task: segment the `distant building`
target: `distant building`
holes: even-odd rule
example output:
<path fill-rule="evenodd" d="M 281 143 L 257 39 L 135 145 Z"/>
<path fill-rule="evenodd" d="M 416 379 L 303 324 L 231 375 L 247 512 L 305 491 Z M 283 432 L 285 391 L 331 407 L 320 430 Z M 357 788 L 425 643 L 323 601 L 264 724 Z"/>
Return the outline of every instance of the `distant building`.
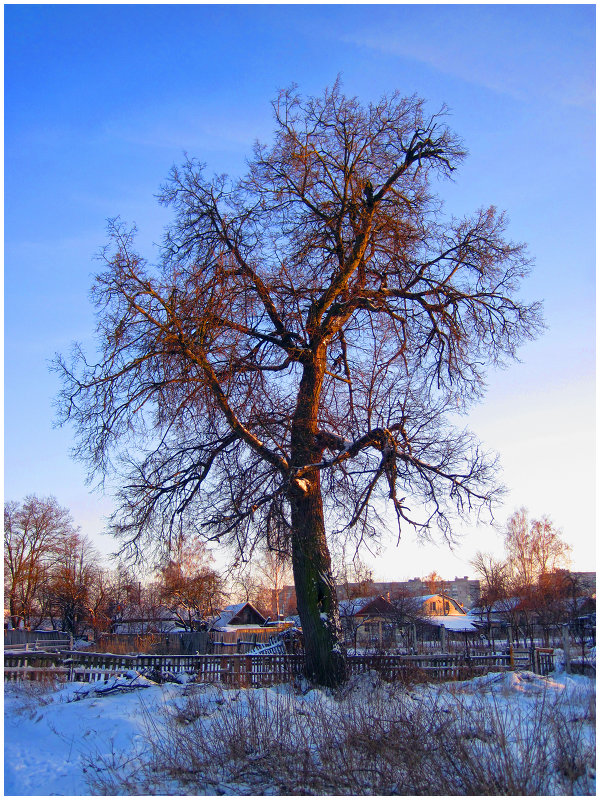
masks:
<path fill-rule="evenodd" d="M 433 593 L 441 593 L 455 601 L 466 611 L 474 607 L 480 599 L 480 580 L 466 577 L 456 577 L 452 580 L 436 582 Z M 369 583 L 368 592 L 370 596 L 381 596 L 389 600 L 393 600 L 398 597 L 404 595 L 419 597 L 432 594 L 432 588 L 429 582 L 416 577 L 407 581 L 374 581 Z M 295 589 L 293 585 L 286 585 L 279 591 L 279 606 L 283 614 L 293 614 L 297 610 Z M 344 601 L 363 593 L 365 587 L 361 584 L 337 585 L 338 601 Z"/>
<path fill-rule="evenodd" d="M 457 577 L 453 580 L 444 580 L 436 582 L 435 587 L 432 587 L 430 582 L 416 577 L 407 581 L 399 581 L 383 582 L 377 581 L 372 583 L 373 593 L 384 595 L 392 599 L 400 595 L 407 594 L 413 596 L 421 596 L 433 593 L 432 592 L 445 594 L 455 600 L 466 610 L 472 608 L 478 601 L 480 597 L 480 581 L 476 579 L 469 579 L 467 575 L 461 578 Z M 348 588 L 352 589 L 354 585 L 350 584 Z"/>

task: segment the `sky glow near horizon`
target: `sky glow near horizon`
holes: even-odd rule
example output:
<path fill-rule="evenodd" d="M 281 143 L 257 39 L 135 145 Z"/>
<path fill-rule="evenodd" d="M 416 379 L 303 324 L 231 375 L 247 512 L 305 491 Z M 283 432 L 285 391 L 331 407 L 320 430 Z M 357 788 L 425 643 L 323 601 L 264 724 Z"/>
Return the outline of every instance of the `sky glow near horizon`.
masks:
<path fill-rule="evenodd" d="M 515 509 L 526 505 L 532 517 L 548 514 L 573 548 L 572 566 L 579 570 L 595 570 L 595 86 L 595 6 L 5 6 L 5 499 L 21 499 L 27 494 L 54 495 L 106 554 L 115 546 L 102 532 L 111 497 L 89 492 L 83 467 L 69 459 L 73 430 L 53 428 L 52 401 L 60 386 L 47 367 L 55 352 L 66 353 L 74 339 L 91 347 L 94 318 L 88 295 L 97 253 L 105 239 L 106 219 L 118 215 L 139 227 L 139 246 L 150 260 L 170 215 L 154 199 L 171 166 L 182 161 L 184 151 L 207 163 L 207 172 L 241 174 L 255 138 L 269 141 L 272 130 L 270 101 L 278 89 L 296 82 L 304 94 L 319 94 L 341 73 L 344 91 L 366 103 L 392 91 L 423 96 L 433 112 L 445 102 L 451 110 L 450 125 L 463 139 L 470 154 L 452 181 L 438 185 L 449 212 L 460 215 L 491 204 L 508 211 L 511 239 L 527 242 L 537 264 L 521 290 L 526 299 L 543 299 L 547 332 L 519 350 L 520 361 L 490 375 L 486 398 L 464 420 L 487 448 L 500 452 L 508 495 L 496 516 L 500 526 Z M 375 558 L 364 554 L 377 578 L 399 580 L 436 571 L 446 578 L 473 573 L 468 561 L 477 549 L 502 554 L 500 533 L 474 524 L 460 528 L 461 540 L 452 552 L 441 542 L 418 544 L 408 528 Z"/>

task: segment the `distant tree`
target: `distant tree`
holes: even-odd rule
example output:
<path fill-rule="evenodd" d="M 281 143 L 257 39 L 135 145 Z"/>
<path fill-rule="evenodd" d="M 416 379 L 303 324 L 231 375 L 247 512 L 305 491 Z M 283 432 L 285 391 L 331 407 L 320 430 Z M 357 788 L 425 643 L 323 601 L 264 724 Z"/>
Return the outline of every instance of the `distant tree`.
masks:
<path fill-rule="evenodd" d="M 351 643 L 355 653 L 357 649 L 358 632 L 362 628 L 364 628 L 365 620 L 359 613 L 364 605 L 364 599 L 358 595 L 353 595 L 346 598 L 341 603 L 340 619 L 345 642 Z"/>
<path fill-rule="evenodd" d="M 580 575 L 562 569 L 559 573 L 564 592 L 564 604 L 567 617 L 561 620 L 562 623 L 567 622 L 571 633 L 581 648 L 581 658 L 585 659 L 587 643 L 595 645 L 595 624 L 596 602 L 595 594 L 591 596 L 589 588 L 585 584 Z"/>
<path fill-rule="evenodd" d="M 342 549 L 340 558 L 335 570 L 334 577 L 336 585 L 341 596 L 348 600 L 353 600 L 356 598 L 361 598 L 368 597 L 374 594 L 375 590 L 372 571 L 360 558 L 356 553 L 352 559 L 347 560 L 344 547 Z"/>
<path fill-rule="evenodd" d="M 118 596 L 116 584 L 113 579 L 113 574 L 109 570 L 98 567 L 93 570 L 88 588 L 87 597 L 86 620 L 93 633 L 94 640 L 97 640 L 100 634 L 110 632 L 113 620 L 114 603 Z"/>
<path fill-rule="evenodd" d="M 478 552 L 471 563 L 482 579 L 481 596 L 479 606 L 488 623 L 488 633 L 491 626 L 492 609 L 501 615 L 511 626 L 518 640 L 520 634 L 533 640 L 534 626 L 540 626 L 547 642 L 550 629 L 559 625 L 566 612 L 564 598 L 568 592 L 565 571 L 560 568 L 568 563 L 570 548 L 561 537 L 561 533 L 546 516 L 530 522 L 526 508 L 521 508 L 512 515 L 507 522 L 505 534 L 505 560 L 495 559 L 491 555 Z"/>
<path fill-rule="evenodd" d="M 422 579 L 425 584 L 430 594 L 443 593 L 444 589 L 444 582 L 441 576 L 434 570 Z"/>
<path fill-rule="evenodd" d="M 416 633 L 416 629 L 412 626 L 417 626 L 427 617 L 422 600 L 405 590 L 401 590 L 396 592 L 390 598 L 390 602 L 394 609 L 390 616 L 391 621 L 397 630 L 401 635 L 405 651 L 409 652 L 413 645 L 412 630 Z"/>
<path fill-rule="evenodd" d="M 278 619 L 282 611 L 280 600 L 280 595 L 282 588 L 293 580 L 293 576 L 290 557 L 286 552 L 265 549 L 255 562 L 255 574 L 259 583 L 261 597 L 256 606 L 267 617 L 273 614 Z"/>
<path fill-rule="evenodd" d="M 212 557 L 206 549 L 204 542 L 194 537 L 180 543 L 174 556 L 160 572 L 160 595 L 163 602 L 186 629 L 193 630 L 206 623 L 222 604 L 224 597 L 224 585 L 221 577 L 211 565 Z"/>
<path fill-rule="evenodd" d="M 490 554 L 478 551 L 470 563 L 481 578 L 480 589 L 480 596 L 476 606 L 481 616 L 486 621 L 487 635 L 491 641 L 492 631 L 493 614 L 501 614 L 506 618 L 510 618 L 513 611 L 514 598 L 510 597 L 509 569 L 506 561 L 496 558 Z"/>
<path fill-rule="evenodd" d="M 57 553 L 57 558 L 49 571 L 47 583 L 44 589 L 48 613 L 54 625 L 58 624 L 61 630 L 76 636 L 81 634 L 88 621 L 89 603 L 98 566 L 99 554 L 89 539 L 78 532 L 74 532 L 61 540 Z"/>
<path fill-rule="evenodd" d="M 76 528 L 68 510 L 59 506 L 54 497 L 40 498 L 31 494 L 21 502 L 6 502 L 4 509 L 4 588 L 13 627 L 17 628 L 22 623 L 27 628 L 36 627 L 41 621 L 44 611 L 42 590 L 46 588 L 50 571 L 62 551 L 62 544 L 76 534 Z"/>
<path fill-rule="evenodd" d="M 561 533 L 546 516 L 530 522 L 526 508 L 521 508 L 508 519 L 505 535 L 505 547 L 510 575 L 514 586 L 526 590 L 536 585 L 538 581 L 549 573 L 568 564 L 571 547 L 562 538 Z"/>
<path fill-rule="evenodd" d="M 111 246 L 104 251 L 105 270 L 95 280 L 100 357 L 90 360 L 77 348 L 73 365 L 56 360 L 64 380 L 62 419 L 74 422 L 78 435 L 77 454 L 102 475 L 122 465 L 125 476 L 113 530 L 135 547 L 145 535 L 167 538 L 185 514 L 207 535 L 248 549 L 256 538 L 284 537 L 291 554 L 309 676 L 324 684 L 338 684 L 345 676 L 335 589 L 325 525 L 326 512 L 337 535 L 374 536 L 386 527 L 373 500 L 387 499 L 399 519 L 427 532 L 435 522 L 445 537 L 452 538 L 453 515 L 491 505 L 498 496 L 495 465 L 468 431 L 456 429 L 450 419 L 484 393 L 484 368 L 512 358 L 519 344 L 539 330 L 539 307 L 518 300 L 518 285 L 530 266 L 524 247 L 506 239 L 506 219 L 491 206 L 463 219 L 446 219 L 432 189 L 435 177 L 451 175 L 465 155 L 461 142 L 444 124 L 444 111 L 427 117 L 422 100 L 395 94 L 367 107 L 343 95 L 338 83 L 321 97 L 303 99 L 294 88 L 281 92 L 274 104 L 275 135 L 271 146 L 257 144 L 246 177 L 234 182 L 223 176 L 205 178 L 202 166 L 191 160 L 173 171 L 161 198 L 177 214 L 163 244 L 161 268 L 152 270 L 134 248 L 134 234 L 117 221 L 111 225 Z"/>

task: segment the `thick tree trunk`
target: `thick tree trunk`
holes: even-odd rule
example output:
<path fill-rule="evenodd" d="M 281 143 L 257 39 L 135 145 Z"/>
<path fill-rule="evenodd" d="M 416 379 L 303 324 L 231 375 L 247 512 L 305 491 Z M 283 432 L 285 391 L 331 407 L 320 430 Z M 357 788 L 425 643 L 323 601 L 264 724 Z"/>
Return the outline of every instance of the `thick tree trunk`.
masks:
<path fill-rule="evenodd" d="M 345 654 L 341 646 L 341 633 L 335 585 L 331 573 L 331 561 L 325 535 L 323 510 L 318 469 L 315 474 L 302 480 L 292 493 L 292 557 L 296 596 L 303 634 L 307 677 L 322 685 L 337 686 L 346 680 Z"/>
<path fill-rule="evenodd" d="M 346 680 L 346 665 L 341 643 L 341 633 L 335 586 L 331 572 L 331 560 L 326 540 L 319 468 L 305 469 L 308 465 L 318 463 L 323 453 L 316 444 L 318 406 L 325 366 L 325 346 L 315 349 L 314 359 L 305 364 L 291 433 L 292 465 L 302 469 L 301 476 L 292 478 L 289 492 L 292 526 L 292 560 L 297 601 L 304 641 L 307 677 L 322 685 L 336 686 Z"/>

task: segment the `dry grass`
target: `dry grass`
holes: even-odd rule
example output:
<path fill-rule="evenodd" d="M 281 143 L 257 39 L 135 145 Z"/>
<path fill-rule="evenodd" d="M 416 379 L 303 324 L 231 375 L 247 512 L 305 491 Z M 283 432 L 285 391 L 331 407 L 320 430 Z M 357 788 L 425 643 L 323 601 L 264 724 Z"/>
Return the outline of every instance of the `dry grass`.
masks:
<path fill-rule="evenodd" d="M 25 680 L 4 684 L 4 694 L 13 693 L 19 699 L 15 711 L 33 718 L 39 714 L 39 708 L 53 702 L 53 694 L 65 684 L 64 676 L 59 676 L 50 671 L 40 674 L 38 680 Z"/>
<path fill-rule="evenodd" d="M 120 637 L 116 635 L 99 638 L 90 649 L 94 652 L 103 653 L 109 653 L 117 655 L 124 655 L 140 653 L 149 654 L 154 653 L 157 645 L 161 639 L 157 635 L 149 634 L 132 637 Z"/>
<path fill-rule="evenodd" d="M 192 687 L 183 704 L 160 719 L 146 715 L 148 758 L 134 776 L 115 763 L 97 772 L 95 789 L 104 793 L 170 794 L 391 795 L 510 795 L 585 794 L 594 792 L 593 698 L 552 698 L 542 691 L 529 706 L 511 704 L 499 693 L 485 696 L 433 688 L 413 692 L 405 687 L 382 685 L 372 677 L 372 687 L 334 697 L 318 690 L 302 696 L 287 690 L 225 691 L 209 687 Z"/>

